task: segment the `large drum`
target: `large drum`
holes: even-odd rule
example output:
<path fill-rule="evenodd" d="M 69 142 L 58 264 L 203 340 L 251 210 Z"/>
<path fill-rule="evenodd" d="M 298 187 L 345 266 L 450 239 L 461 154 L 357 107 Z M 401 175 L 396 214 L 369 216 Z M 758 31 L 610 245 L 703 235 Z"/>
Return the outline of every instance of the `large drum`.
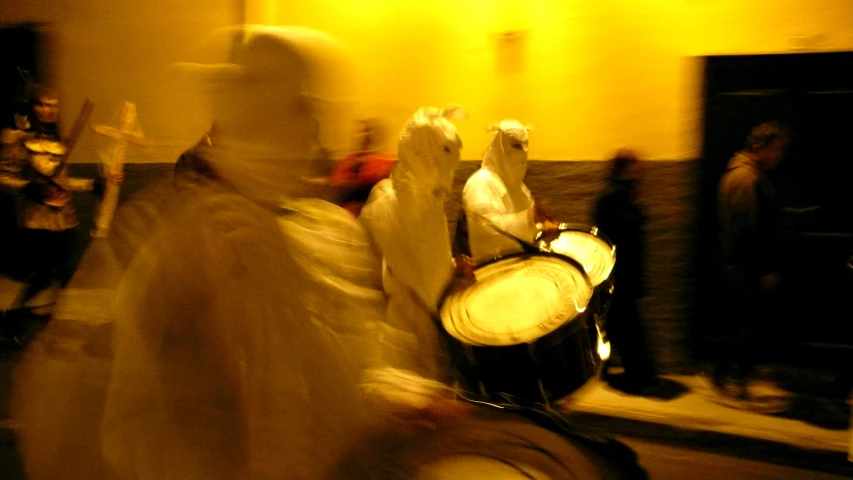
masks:
<path fill-rule="evenodd" d="M 481 480 L 578 480 L 648 480 L 648 475 L 639 464 L 636 453 L 624 444 L 609 438 L 550 429 L 513 414 L 482 408 L 466 417 L 444 422 L 428 430 L 408 432 L 382 430 L 373 432 L 359 440 L 358 447 L 339 464 L 331 480 L 449 480 L 454 479 Z"/>
<path fill-rule="evenodd" d="M 580 264 L 568 258 L 542 252 L 511 255 L 482 265 L 475 270 L 476 283 L 451 287 L 440 309 L 441 323 L 446 334 L 455 376 L 462 390 L 480 398 L 500 403 L 509 397 L 529 402 L 546 404 L 570 394 L 596 375 L 602 360 L 598 350 L 601 337 L 588 307 L 593 294 L 593 287 Z"/>
<path fill-rule="evenodd" d="M 545 252 L 550 252 L 566 256 L 581 264 L 585 272 L 589 277 L 595 291 L 591 303 L 594 314 L 604 318 L 607 312 L 614 288 L 613 271 L 616 260 L 616 248 L 597 227 L 574 225 L 562 223 L 558 228 L 557 232 L 540 232 L 536 237 L 535 242 L 539 249 Z"/>

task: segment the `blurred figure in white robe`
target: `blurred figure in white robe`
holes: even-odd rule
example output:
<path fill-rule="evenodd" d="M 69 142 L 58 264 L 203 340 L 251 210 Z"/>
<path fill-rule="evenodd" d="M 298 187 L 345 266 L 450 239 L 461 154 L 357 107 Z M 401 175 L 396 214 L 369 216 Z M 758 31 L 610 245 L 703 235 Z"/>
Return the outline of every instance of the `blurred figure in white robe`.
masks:
<path fill-rule="evenodd" d="M 449 361 L 442 347 L 437 318 L 439 303 L 458 269 L 452 254 L 444 207 L 447 196 L 451 190 L 455 169 L 459 161 L 462 143 L 451 120 L 462 113 L 457 107 L 444 108 L 422 108 L 413 115 L 401 132 L 398 151 L 398 162 L 389 179 L 381 181 L 374 187 L 360 216 L 367 229 L 382 260 L 382 283 L 388 298 L 386 321 L 382 326 L 383 347 L 389 363 L 400 366 L 423 377 L 449 382 Z"/>
<path fill-rule="evenodd" d="M 370 422 L 363 391 L 382 392 L 391 376 L 379 374 L 378 322 L 383 321 L 387 304 L 382 291 L 379 262 L 362 227 L 345 209 L 315 198 L 316 187 L 301 183 L 302 174 L 317 148 L 350 125 L 347 114 L 354 101 L 348 95 L 349 63 L 344 48 L 328 35 L 302 28 L 240 27 L 224 33 L 231 55 L 221 63 L 183 64 L 180 69 L 204 81 L 212 96 L 216 125 L 208 142 L 195 148 L 206 170 L 190 187 L 170 194 L 167 205 L 141 194 L 144 206 L 117 220 L 113 236 L 132 243 L 106 267 L 106 277 L 117 279 L 116 291 L 102 291 L 104 335 L 86 334 L 77 347 L 54 352 L 49 346 L 78 335 L 79 328 L 48 329 L 23 360 L 17 376 L 14 411 L 29 478 L 321 478 Z M 423 381 L 417 391 L 432 387 Z"/>

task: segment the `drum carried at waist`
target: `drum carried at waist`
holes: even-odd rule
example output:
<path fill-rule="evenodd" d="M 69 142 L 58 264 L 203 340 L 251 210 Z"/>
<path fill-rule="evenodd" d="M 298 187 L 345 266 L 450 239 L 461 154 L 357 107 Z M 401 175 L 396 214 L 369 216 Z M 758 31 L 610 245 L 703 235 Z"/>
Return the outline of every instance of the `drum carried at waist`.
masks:
<path fill-rule="evenodd" d="M 597 480 L 648 480 L 648 475 L 638 461 L 636 453 L 623 443 L 595 432 L 584 432 L 580 429 L 550 428 L 506 410 L 480 407 L 466 416 L 443 422 L 426 431 L 404 432 L 386 429 L 374 430 L 358 440 L 358 444 L 337 467 L 330 480 L 370 479 L 429 480 L 449 479 L 486 480 L 563 480 L 574 479 Z"/>
<path fill-rule="evenodd" d="M 556 231 L 540 232 L 536 237 L 534 242 L 541 251 L 554 253 L 568 257 L 582 265 L 584 271 L 589 277 L 594 289 L 591 305 L 594 314 L 604 318 L 607 313 L 614 288 L 613 272 L 616 260 L 616 248 L 606 236 L 596 227 L 561 223 Z"/>
<path fill-rule="evenodd" d="M 456 379 L 463 390 L 480 398 L 499 402 L 510 396 L 532 402 L 548 404 L 575 391 L 596 375 L 602 360 L 599 350 L 602 340 L 589 306 L 595 290 L 580 263 L 566 257 L 543 252 L 510 255 L 480 266 L 475 271 L 476 283 L 451 287 L 440 309 L 441 324 L 448 335 L 448 346 Z"/>

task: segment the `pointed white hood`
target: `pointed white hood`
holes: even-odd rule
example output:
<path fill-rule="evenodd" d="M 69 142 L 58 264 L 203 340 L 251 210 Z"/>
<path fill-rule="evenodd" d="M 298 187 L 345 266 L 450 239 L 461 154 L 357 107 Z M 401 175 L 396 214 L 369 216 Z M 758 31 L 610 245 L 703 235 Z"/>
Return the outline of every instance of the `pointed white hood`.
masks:
<path fill-rule="evenodd" d="M 429 107 L 421 108 L 412 116 L 400 134 L 398 152 L 398 161 L 391 176 L 394 189 L 398 195 L 406 197 L 414 195 L 414 200 L 423 195 L 443 198 L 451 189 L 456 167 L 459 161 L 462 144 L 455 127 L 450 120 L 461 115 L 462 111 L 458 107 L 450 106 L 443 109 Z"/>
<path fill-rule="evenodd" d="M 528 156 L 528 133 L 531 127 L 522 124 L 516 120 L 505 120 L 491 126 L 489 130 L 495 132 L 493 137 L 486 150 L 483 161 L 482 166 L 498 175 L 509 191 L 520 189 L 526 174 Z"/>

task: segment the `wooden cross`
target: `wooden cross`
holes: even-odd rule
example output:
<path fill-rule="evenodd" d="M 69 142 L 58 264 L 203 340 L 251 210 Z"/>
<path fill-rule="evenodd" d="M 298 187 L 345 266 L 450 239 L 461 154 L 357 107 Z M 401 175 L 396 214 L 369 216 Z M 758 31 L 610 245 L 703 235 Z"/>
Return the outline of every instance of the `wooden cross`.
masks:
<path fill-rule="evenodd" d="M 119 118 L 119 128 L 98 124 L 91 125 L 92 130 L 97 133 L 114 139 L 116 144 L 109 159 L 104 162 L 103 174 L 105 181 L 105 186 L 102 198 L 96 209 L 92 236 L 96 238 L 102 238 L 107 235 L 117 206 L 119 195 L 119 183 L 115 180 L 123 174 L 123 165 L 128 146 L 133 145 L 147 147 L 154 143 L 131 131 L 136 117 L 136 107 L 134 103 L 125 102 L 122 107 Z"/>

